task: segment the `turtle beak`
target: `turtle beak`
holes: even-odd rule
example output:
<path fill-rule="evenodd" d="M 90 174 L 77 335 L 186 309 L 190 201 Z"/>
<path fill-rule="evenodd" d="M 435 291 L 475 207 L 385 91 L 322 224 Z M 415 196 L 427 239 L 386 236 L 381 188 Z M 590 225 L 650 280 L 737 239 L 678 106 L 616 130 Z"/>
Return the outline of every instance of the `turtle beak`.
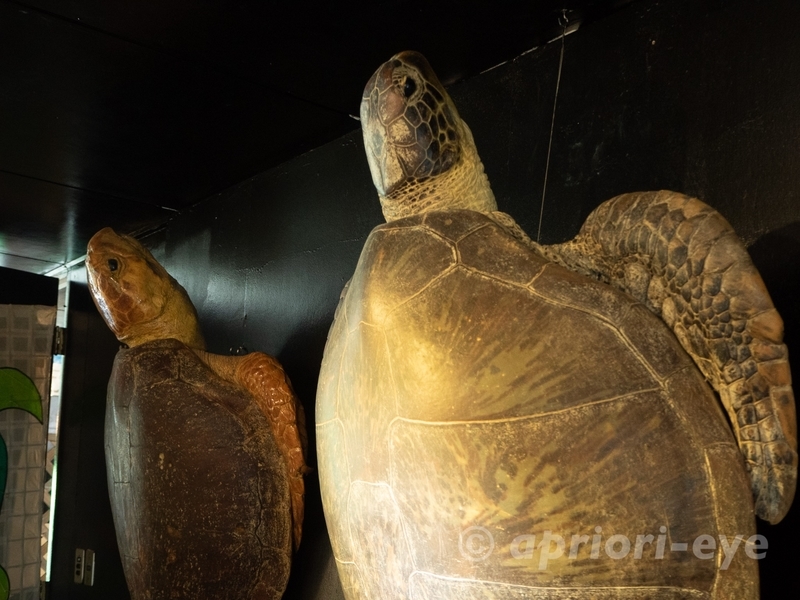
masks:
<path fill-rule="evenodd" d="M 94 275 L 97 271 L 98 256 L 101 252 L 100 249 L 108 246 L 108 239 L 117 237 L 116 233 L 111 228 L 106 227 L 94 234 L 87 244 L 86 265 L 90 289 L 93 285 Z"/>
<path fill-rule="evenodd" d="M 121 238 L 111 227 L 105 227 L 94 234 L 87 244 L 87 256 L 91 257 L 93 255 L 97 253 L 99 248 L 105 248 L 117 244 Z"/>
<path fill-rule="evenodd" d="M 115 334 L 119 334 L 119 327 L 113 311 L 108 306 L 107 297 L 111 294 L 118 295 L 118 291 L 114 289 L 116 285 L 107 274 L 111 264 L 115 265 L 114 271 L 119 270 L 122 259 L 111 251 L 117 246 L 122 238 L 112 229 L 107 227 L 97 232 L 92 238 L 87 245 L 86 265 L 88 286 L 94 302 L 103 318 L 109 327 Z"/>
<path fill-rule="evenodd" d="M 388 61 L 376 71 L 366 85 L 360 109 L 360 115 L 367 159 L 374 184 L 380 196 L 384 196 L 388 193 L 392 180 L 391 173 L 396 172 L 400 166 L 390 144 L 386 144 L 387 132 L 386 125 L 388 116 L 384 107 L 387 94 L 392 95 L 392 66 Z"/>
<path fill-rule="evenodd" d="M 408 102 L 396 85 L 398 67 L 408 68 L 398 57 L 409 53 L 401 53 L 380 66 L 366 85 L 362 101 L 360 114 L 366 152 L 374 184 L 380 196 L 384 197 L 390 194 L 402 183 L 413 176 L 419 164 L 425 157 L 425 149 L 420 146 L 414 126 L 405 117 L 408 107 Z"/>

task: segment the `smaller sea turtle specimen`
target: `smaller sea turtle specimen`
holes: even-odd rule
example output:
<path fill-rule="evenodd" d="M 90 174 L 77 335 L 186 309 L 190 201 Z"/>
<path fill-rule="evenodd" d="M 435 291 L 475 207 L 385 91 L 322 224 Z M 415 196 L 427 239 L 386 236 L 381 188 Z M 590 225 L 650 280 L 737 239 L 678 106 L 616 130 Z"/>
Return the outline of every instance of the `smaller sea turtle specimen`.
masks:
<path fill-rule="evenodd" d="M 118 352 L 109 384 L 106 418 L 106 459 L 113 516 L 126 576 L 133 600 L 155 598 L 280 599 L 289 575 L 292 548 L 300 543 L 303 521 L 305 428 L 302 409 L 279 362 L 257 351 L 243 356 L 219 356 L 206 352 L 195 310 L 186 292 L 137 240 L 105 228 L 89 241 L 86 262 L 90 290 L 101 315 L 124 347 Z"/>
<path fill-rule="evenodd" d="M 669 191 L 622 195 L 598 207 L 574 242 L 548 248 L 532 242 L 510 216 L 499 212 L 470 131 L 426 60 L 417 53 L 403 52 L 381 66 L 367 84 L 360 110 L 367 157 L 387 223 L 373 229 L 338 307 L 325 350 L 317 394 L 316 429 L 322 500 L 346 598 L 615 600 L 752 599 L 758 596 L 758 563 L 742 553 L 724 560 L 720 540 L 750 539 L 755 533 L 754 509 L 771 523 L 781 520 L 793 500 L 797 464 L 794 404 L 781 320 L 745 250 L 721 215 L 701 202 Z M 715 541 L 716 551 L 702 557 L 689 551 L 706 538 Z M 718 390 L 736 433 L 735 437 L 707 380 Z"/>

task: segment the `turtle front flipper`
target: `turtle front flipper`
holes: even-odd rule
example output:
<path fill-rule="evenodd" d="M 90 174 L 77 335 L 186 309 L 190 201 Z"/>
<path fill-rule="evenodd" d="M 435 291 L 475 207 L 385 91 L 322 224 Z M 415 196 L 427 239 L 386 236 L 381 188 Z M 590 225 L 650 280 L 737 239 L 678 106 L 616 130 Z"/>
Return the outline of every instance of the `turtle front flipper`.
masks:
<path fill-rule="evenodd" d="M 541 252 L 551 260 L 622 289 L 645 304 L 668 324 L 720 396 L 729 416 L 750 473 L 757 515 L 773 524 L 781 520 L 789 509 L 795 492 L 798 459 L 796 414 L 786 346 L 782 343 L 783 323 L 750 256 L 728 222 L 716 210 L 696 199 L 671 191 L 624 194 L 602 204 L 590 215 L 576 238 L 564 244 L 541 247 Z"/>
<path fill-rule="evenodd" d="M 199 357 L 215 372 L 224 379 L 241 386 L 250 393 L 269 420 L 275 440 L 287 466 L 291 502 L 294 548 L 300 547 L 304 509 L 304 484 L 303 475 L 309 470 L 305 462 L 307 447 L 304 410 L 293 390 L 287 375 L 277 360 L 263 353 L 255 352 L 242 356 L 222 356 L 195 350 Z"/>

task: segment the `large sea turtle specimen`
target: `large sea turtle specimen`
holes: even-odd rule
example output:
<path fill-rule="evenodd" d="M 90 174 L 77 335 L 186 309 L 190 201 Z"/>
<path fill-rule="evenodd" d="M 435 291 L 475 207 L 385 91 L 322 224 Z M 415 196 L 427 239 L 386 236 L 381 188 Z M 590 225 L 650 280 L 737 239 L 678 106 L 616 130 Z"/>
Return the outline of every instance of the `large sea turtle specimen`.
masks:
<path fill-rule="evenodd" d="M 347 599 L 712 599 L 757 599 L 759 538 L 755 537 L 755 513 L 772 523 L 781 520 L 793 500 L 797 464 L 794 402 L 780 319 L 755 268 L 727 222 L 703 202 L 670 192 L 627 194 L 599 206 L 574 242 L 545 248 L 531 241 L 509 216 L 499 212 L 469 130 L 424 57 L 407 51 L 382 64 L 366 86 L 360 113 L 367 155 L 387 223 L 373 229 L 338 307 L 325 350 L 316 407 L 319 470 L 325 515 Z"/>
<path fill-rule="evenodd" d="M 86 261 L 90 291 L 102 316 L 124 347 L 117 354 L 109 385 L 106 418 L 106 460 L 111 504 L 124 571 L 133 600 L 190 599 L 272 600 L 282 597 L 289 574 L 292 548 L 300 543 L 303 516 L 304 428 L 302 409 L 280 364 L 262 352 L 240 356 L 219 356 L 206 352 L 196 312 L 186 292 L 137 240 L 105 228 L 89 241 Z"/>

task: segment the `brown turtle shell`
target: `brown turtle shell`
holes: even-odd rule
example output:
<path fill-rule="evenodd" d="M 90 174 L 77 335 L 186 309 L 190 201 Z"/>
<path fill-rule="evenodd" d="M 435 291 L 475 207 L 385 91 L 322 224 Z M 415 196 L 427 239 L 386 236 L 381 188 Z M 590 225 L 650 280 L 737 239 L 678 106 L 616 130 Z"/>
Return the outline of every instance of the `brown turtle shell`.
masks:
<path fill-rule="evenodd" d="M 247 394 L 219 378 L 183 343 L 167 338 L 118 352 L 110 381 L 106 417 L 106 449 L 108 481 L 118 543 L 132 600 L 191 599 L 269 600 L 281 598 L 290 571 L 291 523 L 286 469 L 266 419 Z"/>
<path fill-rule="evenodd" d="M 672 333 L 642 305 L 617 290 L 546 261 L 485 214 L 455 209 L 405 218 L 377 227 L 368 238 L 354 275 L 339 306 L 324 354 L 316 407 L 318 459 L 325 515 L 347 599 L 596 599 L 757 598 L 757 564 L 741 547 L 724 569 L 719 536 L 750 538 L 755 532 L 752 500 L 743 460 L 716 397 Z M 543 536 L 548 532 L 565 540 L 564 554 L 541 565 Z M 713 536 L 718 550 L 709 558 L 697 558 L 692 546 L 700 536 Z M 573 536 L 587 536 L 571 557 Z M 593 536 L 599 536 L 600 552 L 593 557 Z M 621 535 L 631 542 L 629 553 L 620 557 L 624 544 Z M 644 535 L 641 556 L 636 556 L 634 544 Z M 657 557 L 659 539 L 666 551 Z"/>

